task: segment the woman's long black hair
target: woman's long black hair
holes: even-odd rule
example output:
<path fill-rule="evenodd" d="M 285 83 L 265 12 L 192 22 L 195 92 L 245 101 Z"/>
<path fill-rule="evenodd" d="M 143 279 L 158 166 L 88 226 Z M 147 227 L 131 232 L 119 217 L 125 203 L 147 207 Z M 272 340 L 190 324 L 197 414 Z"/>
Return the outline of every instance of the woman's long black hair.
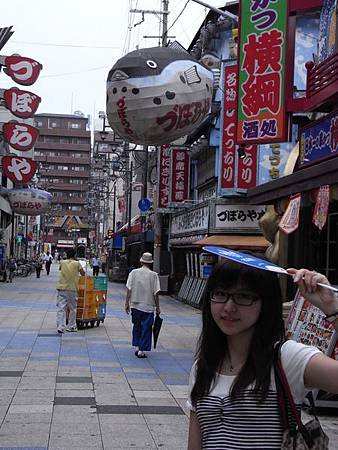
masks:
<path fill-rule="evenodd" d="M 227 342 L 227 337 L 219 328 L 212 317 L 210 305 L 210 295 L 212 291 L 218 288 L 230 289 L 238 285 L 255 293 L 262 299 L 262 305 L 260 315 L 256 323 L 246 362 L 235 379 L 231 389 L 231 396 L 235 397 L 244 389 L 253 383 L 255 391 L 259 392 L 261 402 L 266 398 L 270 385 L 274 343 L 284 337 L 284 326 L 282 316 L 282 301 L 278 275 L 268 271 L 257 269 L 230 261 L 226 261 L 217 265 L 210 276 L 207 283 L 203 301 L 202 318 L 202 329 L 197 346 L 196 359 L 196 380 L 191 393 L 192 404 L 196 406 L 197 401 L 209 392 L 223 363 L 224 358 L 229 357 Z"/>

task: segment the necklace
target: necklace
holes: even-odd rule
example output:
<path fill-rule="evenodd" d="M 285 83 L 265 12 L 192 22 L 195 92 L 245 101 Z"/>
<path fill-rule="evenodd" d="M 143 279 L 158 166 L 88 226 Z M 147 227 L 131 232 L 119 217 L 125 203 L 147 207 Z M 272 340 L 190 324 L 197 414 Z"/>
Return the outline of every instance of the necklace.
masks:
<path fill-rule="evenodd" d="M 232 362 L 230 357 L 228 358 L 229 366 L 227 363 L 228 369 L 228 371 L 231 373 L 241 368 L 245 362 L 245 361 L 239 363 L 234 365 Z"/>

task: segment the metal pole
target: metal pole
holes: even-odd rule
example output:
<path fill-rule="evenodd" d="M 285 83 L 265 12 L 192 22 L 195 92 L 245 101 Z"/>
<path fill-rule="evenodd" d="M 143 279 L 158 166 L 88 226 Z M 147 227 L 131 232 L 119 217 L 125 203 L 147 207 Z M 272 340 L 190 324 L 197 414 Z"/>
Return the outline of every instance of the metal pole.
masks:
<path fill-rule="evenodd" d="M 114 200 L 113 207 L 113 233 L 115 233 L 116 227 L 116 180 L 114 183 L 113 196 Z"/>
<path fill-rule="evenodd" d="M 128 231 L 130 234 L 131 230 L 131 218 L 132 200 L 132 179 L 133 165 L 133 161 L 130 162 L 129 179 L 129 193 L 128 206 Z"/>
<path fill-rule="evenodd" d="M 163 0 L 163 15 L 162 38 L 162 47 L 164 47 L 167 45 L 167 41 L 168 35 L 167 37 L 168 19 L 168 14 L 169 0 Z"/>
<path fill-rule="evenodd" d="M 142 193 L 142 199 L 146 198 L 148 194 L 148 146 L 144 144 L 143 149 L 144 153 L 145 151 L 144 164 L 143 180 Z M 146 231 L 146 217 L 145 215 L 141 215 L 141 228 L 142 232 Z"/>
<path fill-rule="evenodd" d="M 10 256 L 14 256 L 14 231 L 15 227 L 14 223 L 15 219 L 15 215 L 13 211 L 12 213 L 11 231 L 11 235 L 10 252 Z"/>
<path fill-rule="evenodd" d="M 27 260 L 28 252 L 28 216 L 25 216 L 25 260 Z"/>
<path fill-rule="evenodd" d="M 204 2 L 200 0 L 191 0 L 194 1 L 194 2 L 206 7 L 222 16 L 225 16 L 230 18 L 238 22 L 238 16 L 235 15 L 227 11 L 223 11 Z"/>

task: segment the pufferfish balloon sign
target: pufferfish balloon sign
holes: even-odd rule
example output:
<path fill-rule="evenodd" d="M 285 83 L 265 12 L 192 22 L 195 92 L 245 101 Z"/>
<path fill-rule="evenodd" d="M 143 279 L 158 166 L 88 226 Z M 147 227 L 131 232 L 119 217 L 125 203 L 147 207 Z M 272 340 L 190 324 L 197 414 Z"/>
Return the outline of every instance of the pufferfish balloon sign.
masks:
<path fill-rule="evenodd" d="M 213 73 L 203 66 L 186 51 L 168 47 L 155 47 L 132 51 L 117 61 L 109 73 L 107 81 L 107 116 L 110 126 L 123 138 L 128 141 L 139 144 L 154 145 L 169 143 L 185 135 L 192 133 L 202 122 L 210 110 L 213 86 Z"/>

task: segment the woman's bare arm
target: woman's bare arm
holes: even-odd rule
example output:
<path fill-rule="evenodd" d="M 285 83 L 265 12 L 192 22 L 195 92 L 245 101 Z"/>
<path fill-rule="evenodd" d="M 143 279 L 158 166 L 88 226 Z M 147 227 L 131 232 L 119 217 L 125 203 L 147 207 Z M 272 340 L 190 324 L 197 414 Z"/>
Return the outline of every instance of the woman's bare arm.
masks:
<path fill-rule="evenodd" d="M 191 411 L 190 414 L 189 432 L 188 443 L 188 450 L 202 450 L 201 433 L 201 432 L 197 416 L 195 412 Z"/>

